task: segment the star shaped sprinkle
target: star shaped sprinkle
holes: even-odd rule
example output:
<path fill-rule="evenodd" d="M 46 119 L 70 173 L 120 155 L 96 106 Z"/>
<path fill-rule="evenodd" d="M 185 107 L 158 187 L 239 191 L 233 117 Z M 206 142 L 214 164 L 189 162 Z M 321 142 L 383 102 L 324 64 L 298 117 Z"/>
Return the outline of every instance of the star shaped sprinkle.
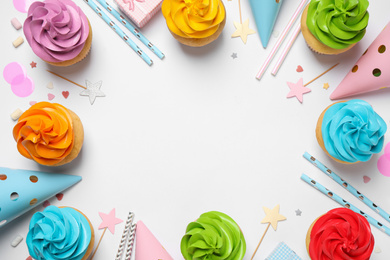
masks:
<path fill-rule="evenodd" d="M 329 84 L 328 83 L 324 83 L 323 88 L 323 89 L 328 90 L 329 86 Z"/>
<path fill-rule="evenodd" d="M 293 97 L 295 96 L 300 102 L 301 104 L 303 101 L 303 94 L 305 94 L 311 92 L 311 89 L 304 87 L 303 82 L 303 78 L 300 78 L 297 83 L 287 82 L 288 87 L 289 85 L 290 91 L 286 97 L 289 98 Z"/>
<path fill-rule="evenodd" d="M 105 97 L 105 94 L 100 90 L 102 83 L 102 81 L 98 81 L 98 82 L 92 84 L 90 81 L 86 80 L 86 89 L 81 92 L 80 95 L 83 96 L 89 96 L 89 99 L 92 106 L 94 102 L 96 98 L 97 97 Z"/>
<path fill-rule="evenodd" d="M 36 68 L 37 62 L 36 64 L 33 60 L 30 64 L 31 68 Z"/>
<path fill-rule="evenodd" d="M 276 205 L 272 210 L 266 207 L 263 207 L 264 212 L 265 210 L 266 216 L 261 222 L 262 223 L 270 223 L 276 232 L 278 221 L 281 221 L 286 220 L 286 217 L 282 216 L 284 215 L 279 214 L 280 205 Z"/>
<path fill-rule="evenodd" d="M 297 209 L 296 211 L 295 209 L 296 216 L 301 216 L 302 212 L 301 210 Z"/>
<path fill-rule="evenodd" d="M 115 232 L 115 225 L 120 223 L 124 221 L 115 217 L 115 208 L 113 208 L 110 212 L 109 214 L 104 214 L 106 213 L 99 212 L 99 214 L 103 221 L 98 228 L 99 229 L 108 228 L 113 235 Z"/>
<path fill-rule="evenodd" d="M 232 38 L 237 37 L 241 37 L 241 38 L 245 45 L 246 44 L 248 35 L 256 33 L 255 31 L 249 28 L 249 19 L 248 19 L 243 23 L 234 22 L 234 27 L 235 25 L 236 30 L 231 36 Z"/>
<path fill-rule="evenodd" d="M 231 57 L 234 59 L 238 58 L 237 57 L 237 53 L 232 53 Z"/>

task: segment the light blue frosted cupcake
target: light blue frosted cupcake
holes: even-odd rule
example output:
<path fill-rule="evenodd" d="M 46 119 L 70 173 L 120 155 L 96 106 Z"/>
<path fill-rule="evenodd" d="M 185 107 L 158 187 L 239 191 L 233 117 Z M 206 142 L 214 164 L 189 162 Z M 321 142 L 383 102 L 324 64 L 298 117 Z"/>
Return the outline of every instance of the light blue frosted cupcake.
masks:
<path fill-rule="evenodd" d="M 87 217 L 82 213 L 75 209 L 68 207 L 60 208 L 53 206 L 47 206 L 43 212 L 38 212 L 34 214 L 30 222 L 29 230 L 26 241 L 31 257 L 37 260 L 86 260 L 90 255 L 93 249 L 94 243 L 94 231 L 92 226 Z"/>
<path fill-rule="evenodd" d="M 384 141 L 384 135 L 387 129 L 386 123 L 373 109 L 370 104 L 362 100 L 354 99 L 355 100 L 337 102 L 331 105 L 324 110 L 320 116 L 317 124 L 316 135 L 318 142 L 324 151 L 333 159 L 339 162 L 348 164 L 367 161 L 371 158 L 373 154 L 378 153 L 382 150 Z"/>

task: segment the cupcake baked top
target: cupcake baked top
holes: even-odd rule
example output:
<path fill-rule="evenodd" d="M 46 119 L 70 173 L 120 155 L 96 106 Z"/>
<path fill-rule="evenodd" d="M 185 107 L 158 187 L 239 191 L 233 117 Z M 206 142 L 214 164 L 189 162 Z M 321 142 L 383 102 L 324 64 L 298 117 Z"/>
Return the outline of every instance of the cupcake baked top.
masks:
<path fill-rule="evenodd" d="M 384 141 L 384 135 L 387 129 L 386 123 L 373 109 L 370 104 L 362 100 L 355 99 L 348 101 L 335 103 L 327 108 L 323 116 L 321 130 L 322 137 L 326 151 L 333 157 L 341 161 L 352 163 L 360 161 L 366 162 L 371 158 L 373 154 L 378 153 L 382 150 Z"/>
<path fill-rule="evenodd" d="M 181 250 L 182 254 L 186 260 L 191 260 L 195 259 L 200 260 L 217 259 L 222 260 L 226 259 L 231 260 L 242 260 L 245 254 L 246 249 L 246 245 L 244 237 L 239 227 L 233 219 L 223 213 L 215 211 L 212 211 L 202 214 L 195 222 L 191 222 L 187 227 L 185 236 L 181 239 Z"/>
<path fill-rule="evenodd" d="M 369 260 L 374 247 L 374 238 L 371 232 L 370 226 L 366 218 L 346 208 L 337 208 L 330 211 L 316 220 L 311 230 L 310 237 L 309 252 L 311 260 L 345 260 L 349 259 L 362 260 Z"/>
<path fill-rule="evenodd" d="M 73 119 L 68 109 L 59 104 L 46 102 L 39 102 L 30 107 L 31 108 L 23 113 L 13 130 L 13 136 L 17 144 L 18 151 L 27 158 L 32 159 L 41 164 L 46 165 L 54 165 L 59 163 L 69 155 L 74 145 Z"/>
<path fill-rule="evenodd" d="M 92 238 L 92 231 L 88 220 L 81 213 L 74 209 L 69 207 L 63 208 L 58 208 L 54 206 L 47 206 L 43 212 L 38 212 L 34 214 L 30 222 L 29 229 L 26 239 L 26 241 L 30 255 L 37 260 L 50 260 L 54 259 L 61 260 L 81 260 L 86 253 Z"/>
<path fill-rule="evenodd" d="M 164 0 L 162 7 L 162 12 L 166 20 L 168 28 L 177 35 L 186 38 L 205 38 L 214 34 L 218 29 L 225 18 L 225 10 L 221 0 Z"/>
<path fill-rule="evenodd" d="M 311 0 L 309 5 L 306 23 L 311 33 L 322 43 L 334 49 L 344 49 L 356 43 L 362 39 L 365 33 L 369 18 L 367 10 L 369 4 L 368 0 Z"/>
<path fill-rule="evenodd" d="M 24 23 L 23 29 L 27 40 L 35 54 L 45 61 L 50 62 L 61 62 L 71 60 L 80 54 L 86 42 L 90 31 L 88 19 L 78 6 L 70 0 L 46 0 L 42 2 L 37 1 L 31 4 L 28 11 L 28 16 Z"/>

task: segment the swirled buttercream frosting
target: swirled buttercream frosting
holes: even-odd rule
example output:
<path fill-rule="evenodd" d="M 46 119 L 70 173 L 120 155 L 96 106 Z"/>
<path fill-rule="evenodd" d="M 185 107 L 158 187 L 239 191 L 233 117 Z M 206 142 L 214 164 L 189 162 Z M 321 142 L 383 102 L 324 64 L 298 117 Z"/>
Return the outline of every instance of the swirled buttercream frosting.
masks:
<path fill-rule="evenodd" d="M 233 219 L 223 213 L 213 211 L 202 214 L 195 222 L 192 222 L 187 226 L 186 233 L 181 241 L 181 250 L 182 254 L 186 260 L 225 260 L 242 260 L 245 254 L 246 249 L 246 245 L 244 237 L 239 227 Z"/>
<path fill-rule="evenodd" d="M 220 25 L 225 18 L 225 10 L 221 0 L 164 0 L 162 7 L 162 12 L 166 20 L 168 28 L 177 35 L 186 38 L 205 38 L 214 34 L 218 29 Z"/>
<path fill-rule="evenodd" d="M 365 218 L 349 209 L 343 208 L 336 208 L 317 219 L 311 230 L 310 237 L 309 252 L 311 260 L 348 260 L 352 259 L 359 260 L 369 260 L 374 247 L 374 240 L 369 223 Z"/>
<path fill-rule="evenodd" d="M 382 150 L 384 141 L 384 135 L 387 129 L 386 123 L 373 109 L 370 104 L 362 100 L 355 99 L 349 101 L 336 103 L 332 105 L 325 111 L 322 122 L 321 130 L 325 148 L 328 153 L 333 157 L 342 161 L 352 163 L 360 161 L 366 162 L 371 158 L 373 154 L 378 153 Z"/>
<path fill-rule="evenodd" d="M 74 145 L 74 135 L 72 118 L 70 112 L 63 106 L 59 104 L 46 102 L 39 102 L 30 107 L 31 108 L 23 113 L 13 130 L 13 136 L 17 144 L 18 151 L 27 158 L 32 159 L 41 164 L 46 165 L 54 165 L 62 161 L 71 151 Z"/>
<path fill-rule="evenodd" d="M 92 232 L 88 220 L 79 212 L 71 208 L 58 208 L 54 206 L 47 206 L 43 212 L 38 212 L 34 214 L 30 222 L 29 229 L 26 239 L 26 241 L 30 255 L 37 260 L 51 260 L 55 259 L 60 260 L 81 260 L 86 253 L 91 240 Z"/>
<path fill-rule="evenodd" d="M 307 19 L 307 25 L 311 33 L 322 43 L 334 49 L 344 49 L 361 40 L 365 34 L 369 18 L 367 10 L 369 4 L 368 0 L 311 0 L 308 10 Z"/>
<path fill-rule="evenodd" d="M 45 61 L 50 62 L 59 62 L 71 60 L 81 53 L 89 34 L 89 26 L 88 19 L 78 6 L 70 0 L 46 0 L 42 2 L 37 1 L 31 4 L 28 11 L 28 16 L 24 23 L 23 29 L 27 40 L 35 54 Z"/>

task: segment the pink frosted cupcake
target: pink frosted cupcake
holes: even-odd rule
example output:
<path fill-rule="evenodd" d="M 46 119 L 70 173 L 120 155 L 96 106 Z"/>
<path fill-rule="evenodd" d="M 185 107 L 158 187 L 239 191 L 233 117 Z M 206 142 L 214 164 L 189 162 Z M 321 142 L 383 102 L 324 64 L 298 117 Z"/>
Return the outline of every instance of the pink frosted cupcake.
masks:
<path fill-rule="evenodd" d="M 88 54 L 91 47 L 92 39 L 92 29 L 86 16 L 76 4 L 70 0 L 46 0 L 42 2 L 37 1 L 32 4 L 28 11 L 28 16 L 24 23 L 23 29 L 26 38 L 34 53 L 47 63 L 58 66 L 68 66 L 76 63 L 82 60 Z"/>

